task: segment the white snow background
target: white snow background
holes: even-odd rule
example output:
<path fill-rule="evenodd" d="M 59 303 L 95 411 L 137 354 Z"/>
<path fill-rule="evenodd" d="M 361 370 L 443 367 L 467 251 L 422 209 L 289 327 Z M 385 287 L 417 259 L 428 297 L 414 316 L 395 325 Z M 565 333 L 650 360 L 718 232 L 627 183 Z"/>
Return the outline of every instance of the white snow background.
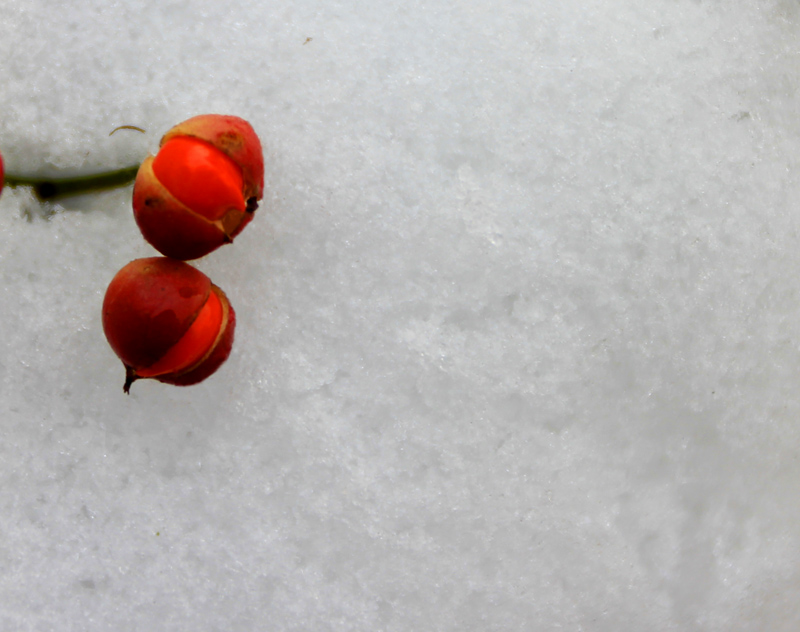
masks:
<path fill-rule="evenodd" d="M 103 337 L 99 312 L 107 282 L 129 260 L 155 254 L 135 229 L 128 188 L 42 206 L 23 188 L 4 190 L 0 211 L 0 630 L 228 631 L 797 631 L 800 625 L 800 8 L 797 0 L 433 0 L 404 2 L 235 0 L 7 1 L 0 2 L 0 146 L 9 172 L 71 174 L 136 164 L 178 121 L 207 111 L 249 119 L 265 145 L 267 193 L 255 219 L 235 241 L 197 263 L 229 296 L 239 317 L 233 354 L 220 371 L 201 385 L 182 389 L 144 380 L 123 395 L 124 370 Z M 147 134 L 109 131 L 123 124 L 142 126 Z"/>

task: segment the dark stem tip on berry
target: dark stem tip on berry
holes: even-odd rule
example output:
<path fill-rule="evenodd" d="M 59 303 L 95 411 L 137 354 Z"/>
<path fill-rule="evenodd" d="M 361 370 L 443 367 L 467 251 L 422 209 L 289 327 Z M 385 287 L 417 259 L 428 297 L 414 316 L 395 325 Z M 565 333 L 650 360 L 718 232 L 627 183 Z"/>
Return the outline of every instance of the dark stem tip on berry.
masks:
<path fill-rule="evenodd" d="M 126 377 L 125 382 L 123 388 L 124 393 L 129 395 L 131 385 L 139 378 L 136 374 L 135 370 L 131 367 L 126 365 Z"/>

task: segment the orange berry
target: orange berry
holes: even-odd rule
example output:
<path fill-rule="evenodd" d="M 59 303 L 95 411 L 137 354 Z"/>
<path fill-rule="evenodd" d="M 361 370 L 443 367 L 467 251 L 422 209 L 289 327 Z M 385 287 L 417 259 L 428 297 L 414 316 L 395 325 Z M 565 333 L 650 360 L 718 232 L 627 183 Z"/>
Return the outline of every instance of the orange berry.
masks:
<path fill-rule="evenodd" d="M 249 222 L 263 195 L 264 168 L 261 143 L 249 123 L 237 117 L 211 114 L 191 118 L 168 131 L 162 139 L 159 154 L 147 158 L 140 167 L 133 190 L 133 208 L 136 221 L 146 240 L 164 255 L 183 260 L 198 258 L 231 241 Z"/>
<path fill-rule="evenodd" d="M 243 195 L 243 180 L 241 170 L 230 158 L 206 142 L 193 137 L 179 136 L 169 140 L 163 145 L 153 161 L 153 171 L 158 179 L 182 204 L 211 221 L 219 220 L 228 209 L 236 209 L 240 212 L 245 211 L 246 205 Z"/>
<path fill-rule="evenodd" d="M 189 385 L 197 383 L 214 373 L 227 358 L 232 345 L 235 326 L 235 314 L 224 293 L 210 281 L 207 276 L 183 262 L 162 257 L 135 260 L 123 267 L 112 280 L 104 298 L 102 320 L 108 342 L 126 368 L 125 393 L 136 379 L 149 378 L 174 385 Z"/>
<path fill-rule="evenodd" d="M 261 144 L 251 125 L 243 119 L 229 115 L 208 114 L 193 117 L 177 125 L 168 131 L 162 140 L 162 144 L 176 136 L 190 136 L 206 141 L 227 155 L 241 168 L 244 181 L 244 198 L 249 201 L 252 197 L 259 201 L 263 196 L 264 176 L 263 154 Z"/>

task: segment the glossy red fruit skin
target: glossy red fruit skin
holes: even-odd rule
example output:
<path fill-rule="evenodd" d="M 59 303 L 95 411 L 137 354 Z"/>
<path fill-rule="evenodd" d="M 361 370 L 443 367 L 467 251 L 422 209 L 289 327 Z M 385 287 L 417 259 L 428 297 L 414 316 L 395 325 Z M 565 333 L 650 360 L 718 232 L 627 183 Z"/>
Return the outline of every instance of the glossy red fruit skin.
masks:
<path fill-rule="evenodd" d="M 232 241 L 250 221 L 263 195 L 264 181 L 263 153 L 261 143 L 250 124 L 238 117 L 210 114 L 191 118 L 175 126 L 163 136 L 160 146 L 177 137 L 190 137 L 204 141 L 224 154 L 241 170 L 244 210 L 231 208 L 218 221 L 211 221 L 186 206 L 158 180 L 153 170 L 153 156 L 148 157 L 141 165 L 133 189 L 133 206 L 135 219 L 145 239 L 164 255 L 177 259 L 188 260 L 199 258 Z"/>
<path fill-rule="evenodd" d="M 260 141 L 252 127 L 247 121 L 236 116 L 211 114 L 193 117 L 171 128 L 162 138 L 161 146 L 175 136 L 190 136 L 204 140 L 217 148 L 227 155 L 241 168 L 244 181 L 244 200 L 254 199 L 259 200 L 263 197 L 264 177 L 263 150 Z"/>
<path fill-rule="evenodd" d="M 176 372 L 159 375 L 152 378 L 165 383 L 185 386 L 198 383 L 214 373 L 228 357 L 232 346 L 235 327 L 235 313 L 223 291 L 212 284 L 207 276 L 183 262 L 163 257 L 153 257 L 130 262 L 117 273 L 109 285 L 103 302 L 102 319 L 105 334 L 112 349 L 122 361 L 126 369 L 126 393 L 133 381 L 142 378 L 136 373 L 151 366 L 162 357 L 183 337 L 208 299 L 210 291 L 216 293 L 223 307 L 223 322 L 214 344 L 199 361 Z"/>

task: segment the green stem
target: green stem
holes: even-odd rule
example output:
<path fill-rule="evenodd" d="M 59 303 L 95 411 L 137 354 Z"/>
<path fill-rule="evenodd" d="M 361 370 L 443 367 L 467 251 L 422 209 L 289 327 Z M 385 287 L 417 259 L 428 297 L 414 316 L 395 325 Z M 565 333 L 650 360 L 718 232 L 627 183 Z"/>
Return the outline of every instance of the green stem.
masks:
<path fill-rule="evenodd" d="M 139 164 L 121 169 L 82 176 L 63 178 L 55 178 L 27 176 L 20 176 L 9 174 L 5 174 L 5 184 L 11 187 L 24 186 L 30 186 L 38 198 L 43 201 L 61 197 L 85 194 L 128 185 L 134 180 L 139 168 Z"/>

